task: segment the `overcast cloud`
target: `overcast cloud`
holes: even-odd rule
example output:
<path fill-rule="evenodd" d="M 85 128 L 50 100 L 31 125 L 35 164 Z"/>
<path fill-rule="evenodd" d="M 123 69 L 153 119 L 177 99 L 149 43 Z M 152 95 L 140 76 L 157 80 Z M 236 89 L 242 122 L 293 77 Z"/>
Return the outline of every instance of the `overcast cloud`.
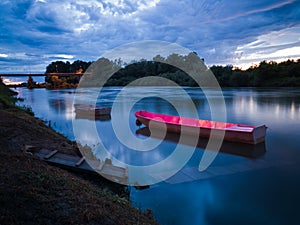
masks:
<path fill-rule="evenodd" d="M 5 73 L 18 72 L 25 73 L 44 72 L 47 65 L 55 60 L 73 61 L 78 59 L 87 61 L 96 60 L 108 51 L 121 45 L 137 41 L 152 40 L 164 41 L 175 43 L 198 53 L 208 65 L 217 64 L 225 65 L 229 64 L 246 67 L 264 60 L 276 60 L 280 61 L 289 58 L 300 58 L 300 0 L 263 0 L 259 1 L 245 0 L 238 1 L 226 0 L 183 0 L 179 1 L 165 0 L 86 0 L 19 0 L 13 1 L 5 0 L 0 2 L 0 72 Z"/>

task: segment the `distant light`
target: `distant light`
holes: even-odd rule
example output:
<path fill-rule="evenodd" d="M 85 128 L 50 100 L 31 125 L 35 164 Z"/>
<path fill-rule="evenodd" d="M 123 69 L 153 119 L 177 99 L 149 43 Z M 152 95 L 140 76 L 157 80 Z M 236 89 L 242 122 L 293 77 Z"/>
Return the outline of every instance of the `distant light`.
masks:
<path fill-rule="evenodd" d="M 23 81 L 14 81 L 10 79 L 6 78 L 4 78 L 3 81 L 4 84 L 7 85 L 19 85 L 25 82 Z"/>

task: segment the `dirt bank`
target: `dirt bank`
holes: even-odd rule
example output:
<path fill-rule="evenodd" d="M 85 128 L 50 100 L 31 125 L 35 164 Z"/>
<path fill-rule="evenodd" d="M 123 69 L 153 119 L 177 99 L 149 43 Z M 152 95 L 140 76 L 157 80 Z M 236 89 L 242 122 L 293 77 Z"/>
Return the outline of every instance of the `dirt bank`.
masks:
<path fill-rule="evenodd" d="M 80 154 L 74 144 L 45 125 L 43 121 L 39 120 L 19 109 L 13 106 L 13 100 L 9 97 L 10 93 L 0 83 L 0 206 L 0 224 L 107 224 L 157 224 L 148 213 L 142 213 L 138 210 L 132 207 L 126 197 L 118 195 L 112 185 L 100 179 L 96 182 L 58 168 L 53 167 L 35 158 L 23 154 L 21 151 L 23 144 L 32 145 L 49 149 L 58 149 L 64 152 L 75 155 Z"/>

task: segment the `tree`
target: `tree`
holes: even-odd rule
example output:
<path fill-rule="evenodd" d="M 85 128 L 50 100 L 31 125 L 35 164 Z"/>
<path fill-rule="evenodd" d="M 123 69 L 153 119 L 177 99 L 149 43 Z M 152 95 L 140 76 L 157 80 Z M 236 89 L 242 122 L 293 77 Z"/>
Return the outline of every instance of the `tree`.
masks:
<path fill-rule="evenodd" d="M 180 85 L 195 86 L 195 82 L 188 74 L 201 73 L 201 70 L 207 71 L 204 61 L 195 53 L 192 52 L 187 55 L 181 55 L 173 53 L 165 58 L 160 55 L 153 56 L 153 61 L 148 61 L 144 59 L 132 61 L 130 64 L 124 64 L 120 58 L 112 61 L 106 58 L 102 58 L 93 63 L 77 60 L 72 63 L 59 61 L 53 62 L 46 67 L 47 73 L 63 73 L 68 72 L 74 73 L 80 70 L 83 72 L 87 71 L 91 74 L 88 78 L 89 83 L 86 82 L 87 85 L 95 86 L 100 85 L 125 85 L 139 78 L 147 76 L 160 76 L 174 81 Z M 296 61 L 290 60 L 279 63 L 272 61 L 262 61 L 259 65 L 250 67 L 246 70 L 241 70 L 230 65 L 222 66 L 215 65 L 209 68 L 214 74 L 221 87 L 228 86 L 300 86 L 300 59 Z M 80 76 L 64 76 L 62 82 L 69 85 L 78 84 Z M 54 83 L 51 77 L 53 75 L 48 75 L 45 79 L 47 83 Z M 102 80 L 107 80 L 107 84 L 100 84 Z M 55 80 L 56 84 L 61 81 Z"/>
<path fill-rule="evenodd" d="M 27 82 L 27 88 L 30 89 L 34 88 L 35 87 L 35 83 L 32 77 L 33 76 L 29 76 Z"/>

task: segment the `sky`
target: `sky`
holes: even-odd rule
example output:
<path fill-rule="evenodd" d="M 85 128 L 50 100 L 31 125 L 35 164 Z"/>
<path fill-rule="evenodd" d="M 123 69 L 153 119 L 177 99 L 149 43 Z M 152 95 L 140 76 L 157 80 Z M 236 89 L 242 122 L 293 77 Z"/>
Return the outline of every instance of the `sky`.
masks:
<path fill-rule="evenodd" d="M 95 61 L 107 52 L 126 44 L 151 40 L 174 43 L 197 53 L 203 59 L 207 65 L 226 65 L 230 64 L 244 69 L 265 60 L 278 62 L 288 59 L 300 59 L 300 0 L 202 0 L 77 0 L 1 0 L 0 5 L 0 73 L 44 73 L 47 65 L 54 61 L 60 60 L 72 62 L 76 60 Z M 167 52 L 160 52 L 163 57 L 167 56 Z M 135 54 L 133 49 L 130 54 Z M 141 51 L 140 47 L 135 51 Z M 145 42 L 145 52 L 147 47 Z"/>

